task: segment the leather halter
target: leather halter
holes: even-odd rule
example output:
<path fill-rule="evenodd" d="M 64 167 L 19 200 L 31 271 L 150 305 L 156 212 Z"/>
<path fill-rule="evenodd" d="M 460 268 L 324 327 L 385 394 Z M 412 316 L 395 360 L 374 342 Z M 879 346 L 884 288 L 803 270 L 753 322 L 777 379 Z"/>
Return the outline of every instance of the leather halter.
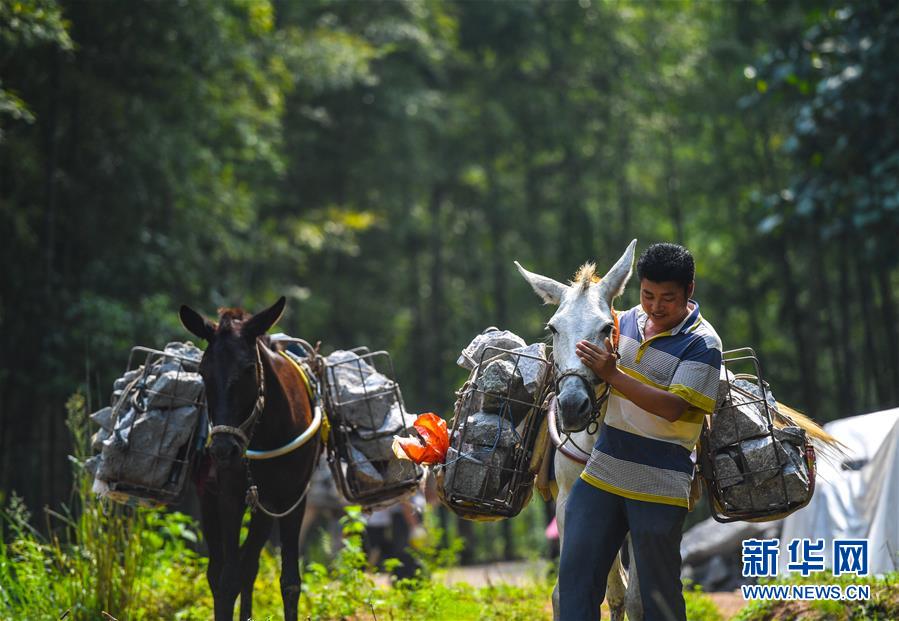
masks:
<path fill-rule="evenodd" d="M 255 426 L 265 406 L 265 381 L 258 340 L 255 345 L 256 360 L 255 364 L 256 372 L 257 395 L 252 412 L 239 426 L 219 425 L 212 426 L 209 431 L 209 439 L 218 434 L 226 434 L 234 436 L 239 440 L 242 454 L 244 453 L 250 444 Z"/>

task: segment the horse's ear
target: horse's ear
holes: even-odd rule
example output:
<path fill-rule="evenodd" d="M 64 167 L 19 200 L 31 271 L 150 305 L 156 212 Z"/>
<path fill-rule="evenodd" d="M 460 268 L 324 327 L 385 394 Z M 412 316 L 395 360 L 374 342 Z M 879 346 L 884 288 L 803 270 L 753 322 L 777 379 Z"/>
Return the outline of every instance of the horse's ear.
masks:
<path fill-rule="evenodd" d="M 611 305 L 612 301 L 623 293 L 626 284 L 631 276 L 633 269 L 635 254 L 636 238 L 629 245 L 623 254 L 615 264 L 601 280 L 601 295 Z"/>
<path fill-rule="evenodd" d="M 249 319 L 244 322 L 241 331 L 243 335 L 254 339 L 265 334 L 280 318 L 285 307 L 286 301 L 285 297 L 281 296 L 278 301 L 268 308 L 255 314 Z"/>
<path fill-rule="evenodd" d="M 185 305 L 181 305 L 179 313 L 180 319 L 184 327 L 190 332 L 200 338 L 209 342 L 215 334 L 215 326 L 191 308 Z"/>
<path fill-rule="evenodd" d="M 558 305 L 567 286 L 550 278 L 530 272 L 525 269 L 516 261 L 515 262 L 517 269 L 537 294 L 545 303 Z"/>

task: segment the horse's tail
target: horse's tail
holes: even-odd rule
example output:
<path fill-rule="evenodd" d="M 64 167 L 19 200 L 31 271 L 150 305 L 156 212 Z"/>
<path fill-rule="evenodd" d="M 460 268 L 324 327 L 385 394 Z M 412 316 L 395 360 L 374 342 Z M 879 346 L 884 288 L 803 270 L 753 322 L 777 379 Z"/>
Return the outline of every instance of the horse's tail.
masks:
<path fill-rule="evenodd" d="M 775 416 L 775 421 L 785 425 L 793 424 L 803 429 L 812 439 L 829 447 L 840 450 L 846 447 L 833 436 L 826 431 L 811 418 L 778 401 Z"/>

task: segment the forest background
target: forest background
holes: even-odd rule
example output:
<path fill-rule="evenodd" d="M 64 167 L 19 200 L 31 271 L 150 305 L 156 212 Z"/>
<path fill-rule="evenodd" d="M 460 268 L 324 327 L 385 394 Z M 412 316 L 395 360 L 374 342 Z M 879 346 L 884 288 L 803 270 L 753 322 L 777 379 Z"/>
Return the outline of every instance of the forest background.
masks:
<path fill-rule="evenodd" d="M 530 342 L 542 338 L 549 315 L 511 263 L 564 281 L 587 259 L 607 268 L 636 236 L 640 251 L 653 241 L 680 241 L 697 259 L 697 298 L 727 347 L 754 346 L 778 398 L 824 421 L 899 404 L 899 328 L 897 318 L 899 203 L 899 5 L 886 1 L 580 2 L 249 0 L 134 1 L 0 0 L 0 501 L 15 489 L 33 509 L 65 500 L 71 487 L 64 403 L 80 390 L 94 409 L 104 405 L 133 345 L 157 346 L 189 338 L 176 313 L 183 302 L 214 316 L 216 307 L 238 305 L 257 311 L 284 293 L 289 303 L 279 329 L 333 349 L 363 345 L 391 351 L 408 409 L 450 415 L 455 390 L 466 377 L 454 359 L 473 336 L 491 324 L 514 330 Z M 638 301 L 633 282 L 617 305 L 624 309 Z"/>

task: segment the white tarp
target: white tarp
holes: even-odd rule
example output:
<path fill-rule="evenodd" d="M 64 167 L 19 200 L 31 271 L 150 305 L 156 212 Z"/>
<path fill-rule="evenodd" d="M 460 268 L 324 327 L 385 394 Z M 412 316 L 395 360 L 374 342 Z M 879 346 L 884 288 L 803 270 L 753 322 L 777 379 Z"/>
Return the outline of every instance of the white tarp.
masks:
<path fill-rule="evenodd" d="M 831 546 L 835 538 L 868 539 L 869 570 L 873 575 L 899 569 L 899 484 L 899 408 L 837 420 L 825 425 L 826 430 L 845 445 L 846 458 L 840 464 L 819 458 L 815 493 L 809 505 L 784 519 L 780 536 L 781 546 L 778 562 L 779 573 L 787 573 L 786 567 L 789 562 L 788 544 L 794 538 L 823 538 L 825 542 L 825 566 L 832 567 Z"/>

